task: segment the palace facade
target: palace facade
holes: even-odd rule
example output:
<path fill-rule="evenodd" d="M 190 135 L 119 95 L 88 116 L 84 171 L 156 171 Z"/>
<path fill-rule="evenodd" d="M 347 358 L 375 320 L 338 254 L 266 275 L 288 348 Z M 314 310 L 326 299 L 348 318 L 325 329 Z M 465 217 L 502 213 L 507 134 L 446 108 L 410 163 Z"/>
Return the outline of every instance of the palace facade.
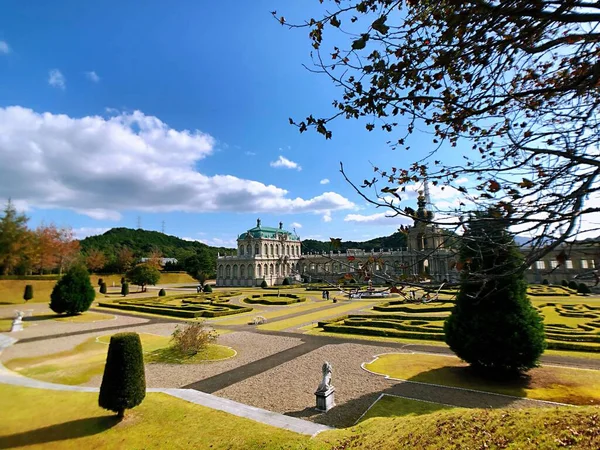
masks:
<path fill-rule="evenodd" d="M 283 229 L 283 223 L 279 222 L 279 228 L 263 227 L 259 218 L 256 227 L 250 229 L 238 236 L 237 243 L 237 254 L 232 256 L 217 256 L 217 273 L 216 286 L 259 286 L 263 280 L 270 286 L 283 283 L 284 278 L 299 279 L 298 270 L 298 263 L 301 257 L 301 242 L 299 237 Z"/>
<path fill-rule="evenodd" d="M 217 286 L 259 286 L 264 280 L 269 286 L 281 284 L 286 277 L 293 281 L 300 281 L 304 278 L 313 281 L 323 280 L 335 284 L 348 274 L 357 273 L 368 264 L 374 283 L 401 278 L 407 279 L 426 278 L 436 282 L 455 282 L 459 280 L 459 273 L 456 269 L 457 252 L 446 246 L 449 236 L 432 223 L 433 216 L 427 185 L 424 191 L 420 192 L 417 201 L 418 207 L 413 227 L 400 227 L 407 235 L 407 248 L 391 249 L 354 250 L 318 253 L 302 254 L 300 237 L 285 230 L 281 221 L 278 228 L 262 227 L 259 218 L 255 227 L 238 236 L 237 256 L 217 256 Z M 559 284 L 564 279 L 569 281 L 575 279 L 594 284 L 597 278 L 596 268 L 600 263 L 600 243 L 596 240 L 564 244 L 532 265 L 525 273 L 528 283 L 541 283 L 545 278 L 552 284 Z M 521 250 L 525 257 L 530 250 L 523 246 Z M 565 259 L 565 264 L 558 265 L 559 259 Z"/>

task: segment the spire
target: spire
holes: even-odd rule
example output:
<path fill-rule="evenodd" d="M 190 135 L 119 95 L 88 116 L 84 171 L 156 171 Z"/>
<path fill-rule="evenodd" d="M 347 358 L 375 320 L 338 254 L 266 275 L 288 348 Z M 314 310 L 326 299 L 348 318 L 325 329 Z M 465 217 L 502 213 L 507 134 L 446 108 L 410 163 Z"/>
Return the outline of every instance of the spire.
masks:
<path fill-rule="evenodd" d="M 429 189 L 428 182 L 427 178 L 425 178 L 424 183 L 424 194 L 426 205 L 430 207 L 431 206 L 432 206 Z"/>

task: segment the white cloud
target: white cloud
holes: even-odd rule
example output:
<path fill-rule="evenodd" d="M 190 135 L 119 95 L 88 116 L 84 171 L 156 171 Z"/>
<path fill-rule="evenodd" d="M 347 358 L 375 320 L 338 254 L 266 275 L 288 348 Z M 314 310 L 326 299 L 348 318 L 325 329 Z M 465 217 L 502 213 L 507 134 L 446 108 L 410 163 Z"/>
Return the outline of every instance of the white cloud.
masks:
<path fill-rule="evenodd" d="M 330 211 L 326 211 L 323 216 L 323 221 L 326 222 L 331 222 L 332 220 L 331 213 Z"/>
<path fill-rule="evenodd" d="M 11 49 L 7 42 L 3 40 L 0 40 L 0 54 L 9 54 L 11 51 Z"/>
<path fill-rule="evenodd" d="M 247 156 L 254 156 L 257 154 L 254 152 L 250 151 L 246 151 L 243 153 Z"/>
<path fill-rule="evenodd" d="M 278 159 L 277 160 L 270 163 L 270 166 L 276 168 L 282 168 L 295 169 L 299 171 L 302 170 L 301 166 L 297 163 L 290 160 L 280 155 Z"/>
<path fill-rule="evenodd" d="M 302 228 L 302 225 L 300 223 L 296 222 L 292 222 L 290 225 L 290 227 L 295 228 Z"/>
<path fill-rule="evenodd" d="M 85 74 L 88 79 L 89 80 L 95 83 L 97 83 L 100 81 L 100 77 L 97 75 L 95 71 L 87 71 L 89 72 L 85 72 Z"/>
<path fill-rule="evenodd" d="M 91 227 L 83 227 L 79 228 L 76 228 L 72 230 L 76 239 L 83 239 L 90 236 L 102 234 L 109 230 L 109 228 Z"/>
<path fill-rule="evenodd" d="M 155 117 L 146 115 L 139 111 L 124 113 L 111 117 L 90 116 L 78 118 L 48 113 L 39 114 L 29 109 L 15 106 L 0 109 L 0 197 L 26 202 L 32 207 L 70 209 L 98 219 L 118 220 L 123 210 L 158 212 L 182 211 L 187 212 L 218 212 L 315 213 L 356 208 L 353 202 L 334 192 L 326 192 L 311 198 L 291 197 L 288 191 L 276 186 L 224 174 L 209 176 L 197 172 L 196 163 L 214 152 L 215 138 L 196 130 L 175 130 Z"/>
<path fill-rule="evenodd" d="M 210 239 L 202 239 L 196 240 L 210 246 L 219 247 L 233 248 L 237 247 L 237 243 L 236 239 L 229 239 L 214 238 Z"/>
<path fill-rule="evenodd" d="M 64 75 L 57 69 L 53 69 L 49 71 L 49 73 L 48 84 L 53 87 L 55 87 L 64 90 L 66 87 L 66 81 Z"/>
<path fill-rule="evenodd" d="M 326 178 L 324 180 L 323 178 L 320 182 L 321 185 L 324 185 L 330 183 L 330 180 Z"/>
<path fill-rule="evenodd" d="M 353 222 L 358 224 L 375 225 L 412 225 L 413 220 L 403 216 L 398 216 L 394 217 L 389 213 L 382 212 L 384 213 L 376 213 L 371 215 L 351 214 L 346 215 L 344 219 L 345 222 Z"/>

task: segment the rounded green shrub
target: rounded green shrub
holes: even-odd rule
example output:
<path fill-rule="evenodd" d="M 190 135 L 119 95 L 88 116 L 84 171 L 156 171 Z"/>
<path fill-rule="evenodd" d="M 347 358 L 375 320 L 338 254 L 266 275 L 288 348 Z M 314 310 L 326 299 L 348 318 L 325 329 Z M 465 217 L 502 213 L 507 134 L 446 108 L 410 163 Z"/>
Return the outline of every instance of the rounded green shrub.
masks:
<path fill-rule="evenodd" d="M 25 286 L 23 298 L 26 302 L 27 301 L 33 298 L 33 285 L 32 285 L 29 284 Z"/>
<path fill-rule="evenodd" d="M 579 286 L 576 281 L 572 280 L 568 282 L 568 287 L 574 290 L 577 290 Z"/>
<path fill-rule="evenodd" d="M 268 285 L 266 281 L 267 280 L 263 280 L 260 286 L 262 289 L 263 287 L 263 289 L 268 287 Z"/>
<path fill-rule="evenodd" d="M 158 293 L 158 296 L 166 296 L 166 291 L 162 288 L 161 288 Z"/>
<path fill-rule="evenodd" d="M 584 283 L 580 283 L 578 286 L 578 290 L 577 288 L 578 293 L 585 295 L 590 294 L 591 292 L 590 288 Z"/>
<path fill-rule="evenodd" d="M 212 293 L 213 291 L 212 287 L 208 284 L 205 284 L 203 288 L 203 292 L 206 293 Z"/>
<path fill-rule="evenodd" d="M 286 279 L 285 277 L 282 283 L 282 285 L 286 286 L 290 285 L 290 281 L 289 278 L 286 277 Z"/>
<path fill-rule="evenodd" d="M 105 283 L 104 282 L 103 278 L 99 278 L 98 281 L 99 288 L 100 287 Z"/>
<path fill-rule="evenodd" d="M 127 296 L 129 293 L 129 283 L 125 282 L 123 282 L 121 286 L 121 295 L 123 296 Z"/>
<path fill-rule="evenodd" d="M 138 405 L 143 401 L 146 391 L 143 353 L 140 336 L 136 333 L 129 332 L 116 334 L 111 337 L 99 395 L 99 406 L 105 409 L 116 412 L 121 419 L 126 409 L 130 409 Z"/>
<path fill-rule="evenodd" d="M 82 266 L 74 266 L 58 281 L 54 287 L 50 297 L 50 309 L 59 314 L 66 313 L 70 315 L 77 314 L 88 310 L 95 298 L 95 291 L 91 283 L 88 271 Z"/>
<path fill-rule="evenodd" d="M 569 282 L 565 279 L 563 279 L 562 281 L 561 279 L 561 284 L 563 287 L 567 287 L 569 286 Z"/>
<path fill-rule="evenodd" d="M 106 294 L 107 292 L 107 287 L 106 283 L 103 282 L 100 286 L 99 292 L 102 294 Z"/>
<path fill-rule="evenodd" d="M 460 261 L 470 269 L 462 273 L 460 290 L 450 316 L 445 320 L 444 329 L 446 343 L 459 357 L 487 376 L 512 376 L 535 367 L 546 346 L 542 318 L 526 296 L 527 284 L 523 273 L 518 270 L 522 263 L 522 257 L 512 238 L 501 221 L 476 220 L 489 217 L 483 213 L 477 213 L 475 220 L 471 220 L 460 246 Z M 480 273 L 485 273 L 488 279 L 481 281 Z"/>
<path fill-rule="evenodd" d="M 547 285 L 545 286 L 549 285 L 549 283 L 548 279 L 543 279 L 542 281 L 542 285 Z"/>

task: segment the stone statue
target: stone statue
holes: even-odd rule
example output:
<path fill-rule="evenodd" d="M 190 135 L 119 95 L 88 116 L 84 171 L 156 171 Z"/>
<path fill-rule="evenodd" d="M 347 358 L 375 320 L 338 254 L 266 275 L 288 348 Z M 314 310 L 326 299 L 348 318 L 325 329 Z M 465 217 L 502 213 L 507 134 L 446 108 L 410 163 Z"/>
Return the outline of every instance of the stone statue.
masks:
<path fill-rule="evenodd" d="M 257 227 L 260 228 L 261 226 L 261 220 L 259 217 L 257 220 Z"/>
<path fill-rule="evenodd" d="M 22 319 L 24 315 L 23 311 L 15 311 L 15 317 L 12 324 L 11 328 L 11 332 L 22 331 L 23 329 Z"/>
<path fill-rule="evenodd" d="M 280 221 L 279 224 L 279 229 L 283 229 L 283 222 Z"/>
<path fill-rule="evenodd" d="M 322 367 L 322 372 L 323 378 L 317 389 L 317 393 L 327 392 L 328 390 L 332 388 L 331 384 L 332 372 L 332 367 L 329 362 L 325 362 Z"/>

